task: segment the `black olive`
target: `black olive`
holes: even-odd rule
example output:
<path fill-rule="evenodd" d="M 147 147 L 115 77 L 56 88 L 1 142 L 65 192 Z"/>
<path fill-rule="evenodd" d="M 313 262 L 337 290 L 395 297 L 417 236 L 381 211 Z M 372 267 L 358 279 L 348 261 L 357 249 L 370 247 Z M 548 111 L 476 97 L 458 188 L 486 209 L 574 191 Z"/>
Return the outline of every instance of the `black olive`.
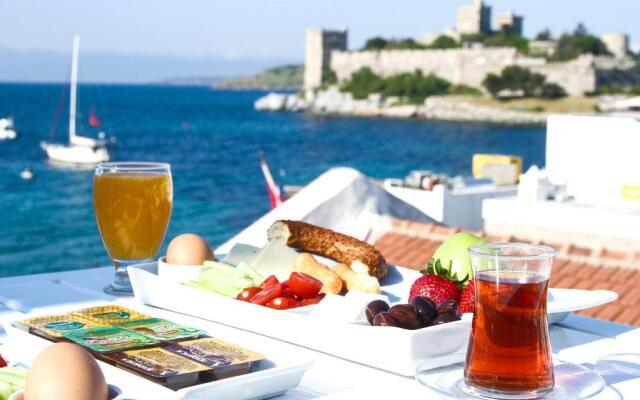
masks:
<path fill-rule="evenodd" d="M 436 309 L 436 305 L 429 299 L 425 297 L 421 296 L 416 296 L 413 301 L 413 307 L 415 312 L 421 321 L 423 326 L 427 326 L 436 318 L 438 314 Z"/>
<path fill-rule="evenodd" d="M 456 301 L 452 300 L 448 300 L 437 304 L 436 307 L 438 314 L 448 313 L 450 312 L 456 314 L 458 313 L 458 304 Z"/>
<path fill-rule="evenodd" d="M 376 326 L 392 326 L 399 327 L 399 325 L 395 318 L 388 312 L 380 312 L 374 317 L 373 321 L 373 325 Z"/>
<path fill-rule="evenodd" d="M 399 304 L 391 307 L 388 312 L 392 315 L 399 325 L 400 327 L 411 330 L 418 329 L 424 326 L 411 305 L 407 304 Z"/>
<path fill-rule="evenodd" d="M 451 322 L 460 320 L 460 318 L 457 313 L 448 312 L 444 312 L 437 317 L 433 320 L 432 325 L 437 325 Z"/>
<path fill-rule="evenodd" d="M 381 300 L 374 300 L 367 305 L 365 313 L 366 313 L 366 317 L 370 324 L 373 324 L 373 320 L 376 315 L 381 312 L 389 311 L 389 305 L 385 301 Z"/>

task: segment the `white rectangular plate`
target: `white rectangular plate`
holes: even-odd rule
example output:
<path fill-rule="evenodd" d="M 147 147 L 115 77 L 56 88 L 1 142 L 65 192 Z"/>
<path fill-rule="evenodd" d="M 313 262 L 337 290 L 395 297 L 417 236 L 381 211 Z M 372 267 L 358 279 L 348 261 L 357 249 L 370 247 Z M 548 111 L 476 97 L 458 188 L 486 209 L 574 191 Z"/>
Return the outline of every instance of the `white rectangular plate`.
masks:
<path fill-rule="evenodd" d="M 266 360 L 259 362 L 251 373 L 234 377 L 192 386 L 175 391 L 103 362 L 98 361 L 108 383 L 112 384 L 121 389 L 125 398 L 146 398 L 180 400 L 203 400 L 208 399 L 231 400 L 248 400 L 268 398 L 278 395 L 298 386 L 305 372 L 313 363 L 308 359 L 303 359 L 290 352 L 287 345 L 258 336 L 242 332 L 239 336 L 244 337 L 248 335 L 254 336 L 251 342 L 238 341 L 226 331 L 222 338 L 266 355 Z M 10 350 L 11 359 L 20 361 L 25 365 L 29 366 L 36 355 L 51 342 L 14 327 L 6 320 L 4 326 L 8 336 L 8 342 L 5 347 Z M 209 329 L 207 325 L 214 325 L 197 319 L 173 314 L 178 317 L 176 319 L 165 310 L 141 310 L 141 311 L 205 330 L 212 335 L 216 335 L 216 330 Z M 125 306 L 131 307 L 130 303 Z"/>

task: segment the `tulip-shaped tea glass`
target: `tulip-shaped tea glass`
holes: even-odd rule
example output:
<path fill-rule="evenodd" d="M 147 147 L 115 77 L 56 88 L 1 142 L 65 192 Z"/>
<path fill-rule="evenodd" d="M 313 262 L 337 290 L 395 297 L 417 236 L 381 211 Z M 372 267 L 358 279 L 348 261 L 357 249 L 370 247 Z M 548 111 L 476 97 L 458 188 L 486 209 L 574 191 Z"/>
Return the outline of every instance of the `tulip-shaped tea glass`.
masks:
<path fill-rule="evenodd" d="M 105 288 L 106 293 L 118 295 L 132 294 L 132 290 L 127 271 L 128 265 L 152 261 L 156 256 L 163 241 L 169 223 L 172 208 L 173 192 L 170 165 L 161 163 L 123 162 L 100 163 L 95 167 L 94 182 L 94 205 L 97 223 L 104 244 L 116 270 L 112 284 Z"/>
<path fill-rule="evenodd" d="M 487 243 L 470 247 L 469 252 L 474 274 L 475 290 L 475 308 L 464 373 L 467 390 L 476 395 L 501 399 L 526 399 L 537 398 L 552 390 L 554 385 L 553 367 L 547 320 L 547 292 L 552 260 L 556 250 L 546 246 L 512 243 Z"/>

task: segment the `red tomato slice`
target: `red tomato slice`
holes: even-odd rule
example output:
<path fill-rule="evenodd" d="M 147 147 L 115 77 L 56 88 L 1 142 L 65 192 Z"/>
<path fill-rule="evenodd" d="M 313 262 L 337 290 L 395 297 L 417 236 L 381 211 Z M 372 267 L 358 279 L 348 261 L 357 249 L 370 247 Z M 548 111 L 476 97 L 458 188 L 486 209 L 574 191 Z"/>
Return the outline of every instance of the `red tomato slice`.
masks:
<path fill-rule="evenodd" d="M 287 297 L 277 297 L 266 304 L 266 306 L 275 309 L 281 310 L 293 308 L 297 307 L 301 304 L 297 300 Z"/>
<path fill-rule="evenodd" d="M 243 289 L 236 297 L 236 299 L 244 301 L 248 301 L 252 298 L 263 289 L 259 288 L 261 287 L 250 287 Z"/>
<path fill-rule="evenodd" d="M 3 357 L 1 355 L 0 357 L 0 368 L 7 367 L 7 363 Z"/>
<path fill-rule="evenodd" d="M 264 289 L 268 287 L 273 286 L 280 283 L 279 282 L 278 279 L 273 275 L 271 275 L 265 279 L 260 286 L 260 288 Z"/>
<path fill-rule="evenodd" d="M 289 286 L 293 292 L 297 295 L 306 299 L 316 297 L 322 287 L 322 282 L 316 279 L 309 275 L 302 273 L 292 272 L 289 279 Z"/>
<path fill-rule="evenodd" d="M 263 289 L 255 295 L 249 300 L 252 303 L 261 305 L 265 305 L 270 301 L 280 296 L 282 292 L 282 288 L 281 284 L 277 283 L 277 284 L 267 287 Z"/>
<path fill-rule="evenodd" d="M 324 297 L 325 296 L 318 296 L 311 298 L 302 300 L 300 303 L 300 306 L 306 306 L 316 304 L 320 302 Z"/>

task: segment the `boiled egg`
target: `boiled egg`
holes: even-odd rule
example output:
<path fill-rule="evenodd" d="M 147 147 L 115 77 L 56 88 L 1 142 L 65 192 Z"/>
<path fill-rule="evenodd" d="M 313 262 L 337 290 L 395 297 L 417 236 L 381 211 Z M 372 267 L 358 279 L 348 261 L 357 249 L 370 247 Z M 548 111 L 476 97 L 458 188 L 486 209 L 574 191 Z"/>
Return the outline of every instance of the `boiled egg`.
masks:
<path fill-rule="evenodd" d="M 214 260 L 214 256 L 213 251 L 205 239 L 198 235 L 190 233 L 186 233 L 177 236 L 172 239 L 167 248 L 166 261 L 168 264 L 181 265 L 202 265 L 205 260 Z"/>
<path fill-rule="evenodd" d="M 24 393 L 24 400 L 55 400 L 59 399 L 72 400 L 108 400 L 108 390 L 104 375 L 94 358 L 88 352 L 78 345 L 69 343 L 57 343 L 48 347 L 38 354 L 31 366 L 27 375 Z"/>

